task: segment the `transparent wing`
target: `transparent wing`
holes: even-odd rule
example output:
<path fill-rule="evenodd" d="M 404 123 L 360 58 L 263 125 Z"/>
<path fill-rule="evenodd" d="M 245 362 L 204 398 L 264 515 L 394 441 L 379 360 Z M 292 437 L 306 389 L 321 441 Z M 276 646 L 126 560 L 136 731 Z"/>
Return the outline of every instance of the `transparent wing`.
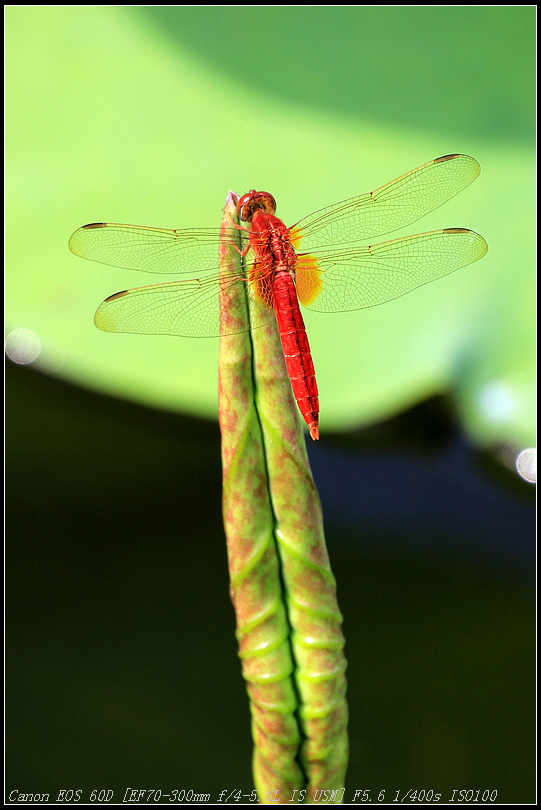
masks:
<path fill-rule="evenodd" d="M 483 257 L 489 248 L 483 237 L 473 231 L 464 229 L 445 229 L 402 238 L 371 246 L 336 249 L 299 255 L 296 270 L 296 281 L 299 300 L 309 309 L 324 312 L 337 312 L 360 309 L 378 305 L 399 297 L 423 285 L 448 274 Z"/>
<path fill-rule="evenodd" d="M 171 230 L 110 223 L 95 223 L 80 228 L 71 237 L 69 243 L 70 250 L 81 257 L 123 268 L 166 274 L 201 273 L 218 268 L 221 238 L 230 236 L 232 245 L 230 272 L 222 251 L 221 272 L 204 277 L 125 290 L 109 297 L 100 306 L 95 315 L 95 325 L 104 331 L 175 335 L 191 337 L 209 337 L 232 334 L 260 326 L 274 318 L 274 312 L 262 303 L 261 290 L 244 276 L 238 276 L 239 254 L 232 246 L 248 247 L 247 232 L 234 228 L 224 229 Z M 255 266 L 253 251 L 249 249 L 243 266 Z M 246 318 L 246 299 L 250 308 L 250 323 Z"/>
<path fill-rule="evenodd" d="M 415 221 L 445 203 L 472 182 L 480 174 L 480 167 L 476 160 L 466 155 L 448 155 L 436 159 L 406 174 L 376 190 L 317 211 L 302 220 L 290 229 L 292 240 L 296 248 L 303 252 L 330 245 L 357 242 L 395 231 Z"/>
<path fill-rule="evenodd" d="M 170 335 L 190 337 L 214 337 L 233 334 L 261 326 L 274 318 L 274 311 L 262 305 L 254 286 L 243 277 L 225 278 L 221 275 L 213 275 L 203 279 L 193 279 L 141 287 L 123 291 L 110 296 L 97 309 L 94 320 L 97 327 L 104 331 Z M 249 325 L 246 316 L 246 297 L 250 308 L 250 320 Z M 221 307 L 228 307 L 221 317 Z"/>
<path fill-rule="evenodd" d="M 69 241 L 69 249 L 78 256 L 121 268 L 139 270 L 152 273 L 175 274 L 196 274 L 215 269 L 218 265 L 218 257 L 220 241 L 220 228 L 171 230 L 139 226 L 109 223 L 96 223 L 86 225 L 74 232 Z M 247 244 L 247 234 L 232 227 L 229 234 L 226 228 L 225 235 L 230 235 L 233 243 L 238 245 L 240 236 L 242 247 Z"/>

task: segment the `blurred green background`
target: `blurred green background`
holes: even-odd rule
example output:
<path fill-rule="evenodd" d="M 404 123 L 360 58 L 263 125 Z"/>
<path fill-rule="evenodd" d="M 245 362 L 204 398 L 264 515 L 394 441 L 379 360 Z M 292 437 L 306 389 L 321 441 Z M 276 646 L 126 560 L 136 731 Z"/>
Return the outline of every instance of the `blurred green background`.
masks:
<path fill-rule="evenodd" d="M 6 327 L 34 330 L 42 351 L 31 369 L 8 364 L 6 378 L 8 581 L 7 787 L 31 793 L 66 787 L 185 787 L 201 793 L 236 787 L 251 791 L 249 721 L 228 600 L 225 551 L 220 520 L 219 436 L 217 430 L 217 341 L 101 334 L 91 321 L 96 306 L 112 292 L 160 279 L 82 261 L 66 250 L 71 231 L 90 221 L 116 221 L 170 228 L 218 226 L 227 190 L 269 189 L 287 225 L 322 206 L 368 191 L 439 155 L 461 151 L 478 159 L 483 173 L 471 187 L 406 232 L 445 227 L 472 227 L 489 241 L 485 259 L 397 301 L 362 313 L 306 316 L 321 396 L 323 442 L 313 462 L 326 513 L 328 540 L 348 642 L 352 752 L 348 789 L 499 789 L 498 801 L 533 801 L 533 709 L 531 556 L 516 557 L 516 546 L 532 548 L 532 493 L 478 451 L 504 446 L 510 455 L 535 444 L 535 7 L 200 7 L 6 6 Z M 377 495 L 404 505 L 394 526 L 356 514 L 346 521 L 340 497 L 367 497 L 376 478 L 362 468 L 332 468 L 341 493 L 333 493 L 328 470 L 343 451 L 384 471 Z M 452 493 L 465 516 L 460 538 L 435 505 L 434 465 L 447 463 L 458 440 L 471 462 L 466 479 L 459 465 L 452 480 L 437 478 L 440 502 Z M 390 486 L 399 448 L 426 483 L 412 524 L 412 477 Z M 492 554 L 478 539 L 492 536 L 495 502 L 508 511 Z M 426 401 L 439 407 L 421 406 L 403 422 L 404 410 Z M 424 546 L 410 541 L 436 526 Z"/>

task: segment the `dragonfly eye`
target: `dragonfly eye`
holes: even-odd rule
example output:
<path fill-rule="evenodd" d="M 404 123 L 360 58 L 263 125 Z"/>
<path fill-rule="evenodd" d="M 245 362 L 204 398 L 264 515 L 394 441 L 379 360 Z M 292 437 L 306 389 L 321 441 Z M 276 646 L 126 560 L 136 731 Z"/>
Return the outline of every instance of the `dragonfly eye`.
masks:
<path fill-rule="evenodd" d="M 242 221 L 251 222 L 254 212 L 259 209 L 269 214 L 274 214 L 276 210 L 276 203 L 274 197 L 267 192 L 251 190 L 240 198 L 237 204 L 237 214 Z"/>

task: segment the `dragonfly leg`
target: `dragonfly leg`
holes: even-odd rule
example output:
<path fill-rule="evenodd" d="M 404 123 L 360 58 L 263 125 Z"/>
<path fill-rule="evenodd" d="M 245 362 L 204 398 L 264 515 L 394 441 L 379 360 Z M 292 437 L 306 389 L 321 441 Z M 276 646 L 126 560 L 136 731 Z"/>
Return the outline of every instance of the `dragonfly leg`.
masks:
<path fill-rule="evenodd" d="M 231 221 L 231 223 L 235 229 L 240 230 L 247 232 L 250 232 L 250 228 L 248 228 L 237 223 L 235 221 L 231 213 L 232 212 L 228 212 L 228 215 Z"/>
<path fill-rule="evenodd" d="M 243 258 L 247 255 L 247 254 L 250 248 L 250 244 L 249 243 L 245 249 L 241 251 L 241 249 L 236 245 L 232 242 L 231 241 L 227 243 L 232 247 L 232 248 L 238 252 L 242 259 Z"/>
<path fill-rule="evenodd" d="M 228 213 L 232 225 L 235 229 L 249 233 L 250 229 L 235 222 L 231 213 Z M 248 243 L 245 249 L 241 251 L 238 246 L 231 242 L 230 241 L 231 246 L 239 253 L 242 258 L 246 256 L 250 248 L 250 244 Z"/>

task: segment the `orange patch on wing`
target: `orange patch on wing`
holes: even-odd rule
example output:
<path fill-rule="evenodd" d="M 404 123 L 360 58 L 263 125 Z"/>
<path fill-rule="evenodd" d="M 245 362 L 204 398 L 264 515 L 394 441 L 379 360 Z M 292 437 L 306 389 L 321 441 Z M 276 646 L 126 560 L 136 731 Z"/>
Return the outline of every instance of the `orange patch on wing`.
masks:
<path fill-rule="evenodd" d="M 254 264 L 250 269 L 249 276 L 251 281 L 251 285 L 254 291 L 255 297 L 262 303 L 269 308 L 273 309 L 273 291 L 271 281 L 271 275 L 268 271 L 263 273 L 254 269 Z"/>
<path fill-rule="evenodd" d="M 295 268 L 295 278 L 297 294 L 299 301 L 304 305 L 308 306 L 315 301 L 322 289 L 322 272 L 315 257 L 309 254 L 302 254 L 297 256 L 297 260 Z"/>
<path fill-rule="evenodd" d="M 295 250 L 297 250 L 303 237 L 304 236 L 302 232 L 299 228 L 293 227 L 289 231 L 290 242 Z"/>

